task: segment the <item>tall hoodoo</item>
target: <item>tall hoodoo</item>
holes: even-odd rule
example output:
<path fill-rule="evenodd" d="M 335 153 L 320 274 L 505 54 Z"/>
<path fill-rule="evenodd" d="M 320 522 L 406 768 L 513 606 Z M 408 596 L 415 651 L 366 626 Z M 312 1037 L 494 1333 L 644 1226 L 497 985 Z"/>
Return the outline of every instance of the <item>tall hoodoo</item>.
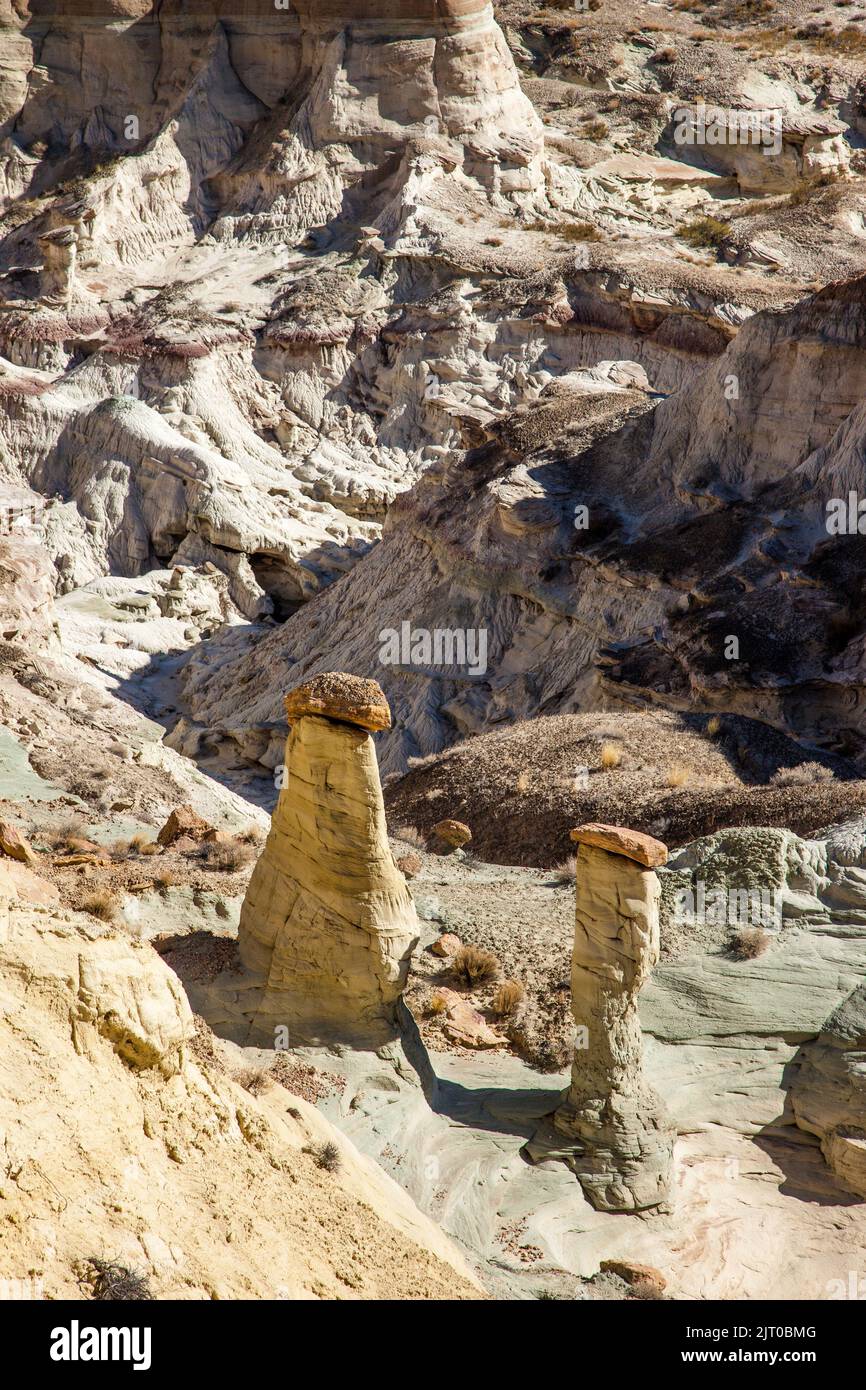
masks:
<path fill-rule="evenodd" d="M 575 936 L 572 967 L 572 1008 L 577 1031 L 569 1090 L 562 1104 L 527 1147 L 530 1158 L 562 1157 L 577 1175 L 588 1199 L 598 1209 L 630 1212 L 667 1205 L 674 1133 L 660 1098 L 642 1073 L 642 1040 L 637 1005 L 638 994 L 659 957 L 659 917 L 660 881 L 653 869 L 667 860 L 666 846 L 650 837 L 621 827 L 587 823 L 570 832 L 578 846 L 576 872 L 577 894 Z"/>
<path fill-rule="evenodd" d="M 276 1028 L 287 1026 L 292 1044 L 330 1041 L 378 1048 L 401 1033 L 401 997 L 419 928 L 412 899 L 390 852 L 377 760 L 371 732 L 390 727 L 390 710 L 377 682 L 337 672 L 319 675 L 290 693 L 285 702 L 290 725 L 285 762 L 286 774 L 266 845 L 250 881 L 240 917 L 239 942 L 242 963 L 264 982 L 248 1040 L 273 1043 Z"/>

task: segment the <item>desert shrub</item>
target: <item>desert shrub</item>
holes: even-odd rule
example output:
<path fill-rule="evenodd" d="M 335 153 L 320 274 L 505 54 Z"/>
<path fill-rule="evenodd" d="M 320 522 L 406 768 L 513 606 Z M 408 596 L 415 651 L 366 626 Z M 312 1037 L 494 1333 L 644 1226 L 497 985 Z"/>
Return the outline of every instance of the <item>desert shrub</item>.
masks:
<path fill-rule="evenodd" d="M 405 825 L 398 828 L 394 833 L 395 837 L 405 843 L 421 849 L 426 848 L 426 842 L 422 833 L 414 826 Z"/>
<path fill-rule="evenodd" d="M 794 767 L 781 769 L 775 773 L 771 779 L 771 784 L 779 787 L 807 785 L 833 780 L 834 774 L 833 769 L 815 762 L 805 762 Z"/>
<path fill-rule="evenodd" d="M 500 962 L 494 953 L 486 949 L 469 944 L 461 947 L 450 963 L 449 972 L 455 977 L 471 987 L 487 982 L 497 977 L 501 969 Z"/>
<path fill-rule="evenodd" d="M 338 1146 L 332 1141 L 327 1141 L 311 1149 L 316 1165 L 325 1171 L 331 1173 L 336 1173 L 341 1168 L 342 1158 Z"/>
<path fill-rule="evenodd" d="M 531 778 L 528 771 L 522 771 L 517 778 L 516 789 L 519 793 L 524 793 L 529 790 Z"/>
<path fill-rule="evenodd" d="M 138 833 L 129 838 L 116 841 L 111 848 L 113 856 L 121 858 L 142 853 L 151 842 L 144 834 Z"/>
<path fill-rule="evenodd" d="M 150 841 L 143 845 L 140 852 L 142 856 L 154 856 L 162 853 L 162 847 L 155 841 Z"/>
<path fill-rule="evenodd" d="M 119 909 L 118 899 L 109 889 L 100 888 L 92 891 L 81 900 L 81 910 L 103 921 L 110 922 L 116 919 Z"/>
<path fill-rule="evenodd" d="M 565 240 L 573 242 L 597 242 L 602 240 L 601 233 L 591 224 L 587 222 L 577 222 L 558 229 L 559 233 Z"/>
<path fill-rule="evenodd" d="M 600 764 L 603 769 L 607 770 L 611 770 L 621 765 L 623 755 L 620 747 L 612 743 L 603 743 L 600 754 Z"/>
<path fill-rule="evenodd" d="M 672 47 L 666 47 L 660 49 L 655 52 L 651 60 L 653 63 L 666 65 L 674 63 L 677 57 L 677 50 Z"/>
<path fill-rule="evenodd" d="M 146 1276 L 129 1268 L 121 1263 L 94 1256 L 87 1260 L 93 1299 L 101 1301 L 149 1301 L 155 1298 Z"/>
<path fill-rule="evenodd" d="M 599 140 L 605 138 L 609 132 L 608 124 L 601 118 L 595 117 L 593 118 L 588 118 L 582 129 L 581 133 L 585 138 L 593 140 Z"/>
<path fill-rule="evenodd" d="M 237 841 L 242 844 L 260 846 L 266 837 L 262 829 L 255 824 L 251 824 L 242 831 L 236 836 Z"/>
<path fill-rule="evenodd" d="M 656 1284 L 650 1280 L 637 1280 L 630 1286 L 629 1298 L 633 1300 L 648 1301 L 667 1301 L 664 1292 L 660 1290 Z"/>
<path fill-rule="evenodd" d="M 668 771 L 665 778 L 665 785 L 669 788 L 673 789 L 684 787 L 689 781 L 691 777 L 691 769 L 683 764 L 674 764 Z"/>
<path fill-rule="evenodd" d="M 257 1096 L 267 1089 L 270 1081 L 267 1069 L 248 1067 L 235 1074 L 235 1081 L 251 1094 Z"/>
<path fill-rule="evenodd" d="M 437 991 L 432 994 L 428 1000 L 426 1006 L 426 1012 L 431 1016 L 438 1016 L 445 1012 L 447 1007 L 447 1002 L 443 994 Z"/>
<path fill-rule="evenodd" d="M 553 873 L 554 881 L 558 884 L 565 885 L 574 883 L 576 878 L 576 855 L 571 855 L 554 868 Z"/>
<path fill-rule="evenodd" d="M 168 868 L 160 870 L 156 875 L 153 881 L 156 888 L 163 892 L 169 888 L 178 885 L 181 881 L 180 875 Z"/>
<path fill-rule="evenodd" d="M 730 942 L 730 952 L 737 960 L 748 960 L 757 958 L 766 951 L 770 943 L 770 938 L 767 932 L 762 928 L 747 928 L 740 929 L 733 933 Z"/>
<path fill-rule="evenodd" d="M 721 730 L 721 720 L 718 715 L 714 715 L 708 721 L 705 732 L 711 738 L 717 737 Z"/>
<path fill-rule="evenodd" d="M 518 1009 L 525 997 L 525 990 L 520 982 L 513 980 L 504 980 L 497 989 L 492 1001 L 491 1007 L 495 1016 L 501 1018 L 513 1015 Z"/>
<path fill-rule="evenodd" d="M 828 170 L 822 173 L 801 178 L 795 184 L 788 197 L 787 201 L 789 206 L 799 206 L 808 200 L 812 194 L 822 188 L 828 187 L 839 181 L 840 176 L 838 172 L 833 170 Z"/>
<path fill-rule="evenodd" d="M 82 820 L 70 818 L 61 822 L 52 830 L 43 831 L 41 837 L 52 849 L 58 850 L 69 847 L 73 841 L 85 838 L 83 834 L 84 826 Z"/>
<path fill-rule="evenodd" d="M 731 230 L 731 224 L 711 216 L 704 216 L 682 224 L 677 229 L 677 235 L 691 246 L 697 248 L 709 248 L 718 250 Z"/>
<path fill-rule="evenodd" d="M 252 845 L 236 839 L 226 843 L 209 842 L 202 845 L 199 852 L 201 858 L 207 867 L 219 871 L 232 873 L 240 870 L 257 857 Z"/>

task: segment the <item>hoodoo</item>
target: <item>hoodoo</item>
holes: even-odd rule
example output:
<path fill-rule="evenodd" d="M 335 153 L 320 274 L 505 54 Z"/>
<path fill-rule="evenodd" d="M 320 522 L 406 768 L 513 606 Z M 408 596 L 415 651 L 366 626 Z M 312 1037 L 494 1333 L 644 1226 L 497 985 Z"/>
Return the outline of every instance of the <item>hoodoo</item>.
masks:
<path fill-rule="evenodd" d="M 415 907 L 389 848 L 377 759 L 370 731 L 390 727 L 390 711 L 378 683 L 338 672 L 319 675 L 287 695 L 286 708 L 291 728 L 286 750 L 286 775 L 265 848 L 251 878 L 240 917 L 239 942 L 242 962 L 264 981 L 249 1040 L 273 1043 L 275 1027 L 288 1027 L 292 1043 L 332 1041 L 377 1047 L 399 1036 L 402 993 L 418 931 Z"/>
<path fill-rule="evenodd" d="M 598 1209 L 613 1211 L 640 1210 L 667 1205 L 674 1133 L 661 1101 L 643 1074 L 641 1032 L 636 999 L 659 957 L 659 917 L 660 881 L 653 869 L 667 860 L 666 846 L 651 837 L 622 827 L 587 823 L 570 832 L 578 846 L 576 866 L 577 901 L 572 971 L 572 1009 L 577 1031 L 569 1090 L 563 1102 L 526 1148 L 531 1159 L 563 1158 L 577 1175 L 589 1201 Z"/>

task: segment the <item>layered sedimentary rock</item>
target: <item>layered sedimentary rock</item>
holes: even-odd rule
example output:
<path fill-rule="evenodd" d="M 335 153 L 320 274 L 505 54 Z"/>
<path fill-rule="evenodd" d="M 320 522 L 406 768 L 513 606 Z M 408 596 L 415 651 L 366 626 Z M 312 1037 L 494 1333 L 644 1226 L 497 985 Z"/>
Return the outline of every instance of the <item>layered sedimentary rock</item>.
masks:
<path fill-rule="evenodd" d="M 251 1039 L 273 1042 L 275 1027 L 288 1026 L 291 1043 L 334 1041 L 377 1047 L 399 1036 L 402 1025 L 401 997 L 418 931 L 414 904 L 390 853 L 375 748 L 367 726 L 390 718 L 381 690 L 372 682 L 331 672 L 290 693 L 286 707 L 293 725 L 286 749 L 285 777 L 266 846 L 252 876 L 241 912 L 239 942 L 243 965 L 264 983 L 251 1029 Z"/>
<path fill-rule="evenodd" d="M 637 996 L 659 958 L 659 878 L 650 866 L 662 863 L 667 855 L 663 844 L 638 832 L 595 824 L 571 832 L 578 845 L 576 872 L 577 896 L 575 936 L 572 964 L 572 1008 L 577 1031 L 570 1086 L 566 1098 L 527 1147 L 529 1156 L 536 1159 L 562 1157 L 576 1174 L 589 1201 L 598 1209 L 617 1211 L 643 1210 L 667 1205 L 672 1161 L 673 1130 L 659 1097 L 644 1076 Z"/>
<path fill-rule="evenodd" d="M 590 392 L 585 377 L 546 390 L 537 404 L 489 427 L 487 441 L 452 464 L 434 468 L 392 508 L 382 542 L 339 588 L 290 620 L 290 630 L 265 639 L 190 694 L 198 723 L 263 723 L 276 717 L 289 659 L 300 677 L 314 673 L 321 658 L 321 630 L 328 629 L 330 659 L 378 677 L 399 717 L 380 748 L 383 770 L 405 770 L 408 759 L 518 718 L 596 708 L 647 694 L 675 709 L 729 709 L 860 754 L 866 746 L 863 694 L 866 604 L 861 594 L 857 502 L 864 494 L 866 276 L 822 290 L 788 311 L 753 315 L 723 355 L 694 383 L 654 406 L 643 391 Z M 379 632 L 401 624 L 407 613 L 423 614 L 425 627 L 487 629 L 487 672 L 473 674 L 465 663 L 425 667 L 381 663 Z M 725 640 L 738 636 L 736 659 Z M 250 692 L 237 704 L 238 683 Z"/>
<path fill-rule="evenodd" d="M 819 1137 L 823 1154 L 830 1168 L 847 1188 L 866 1198 L 866 986 L 861 985 L 831 1014 L 817 1038 L 804 1046 L 789 1096 L 792 1110 L 799 1127 Z"/>

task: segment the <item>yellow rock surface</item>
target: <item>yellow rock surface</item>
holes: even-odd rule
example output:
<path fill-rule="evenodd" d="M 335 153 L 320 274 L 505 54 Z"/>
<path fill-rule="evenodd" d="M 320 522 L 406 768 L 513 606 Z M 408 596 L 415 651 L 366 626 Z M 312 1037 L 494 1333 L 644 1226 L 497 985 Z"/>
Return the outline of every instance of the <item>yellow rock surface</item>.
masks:
<path fill-rule="evenodd" d="M 414 905 L 389 848 L 376 754 L 372 739 L 363 730 L 312 715 L 297 720 L 286 744 L 287 779 L 276 808 L 266 846 L 252 876 L 240 917 L 239 942 L 243 965 L 263 978 L 264 991 L 250 1036 L 272 1044 L 276 1026 L 288 1026 L 290 1042 L 338 1041 L 376 1045 L 397 1036 L 396 1011 L 419 930 Z"/>

